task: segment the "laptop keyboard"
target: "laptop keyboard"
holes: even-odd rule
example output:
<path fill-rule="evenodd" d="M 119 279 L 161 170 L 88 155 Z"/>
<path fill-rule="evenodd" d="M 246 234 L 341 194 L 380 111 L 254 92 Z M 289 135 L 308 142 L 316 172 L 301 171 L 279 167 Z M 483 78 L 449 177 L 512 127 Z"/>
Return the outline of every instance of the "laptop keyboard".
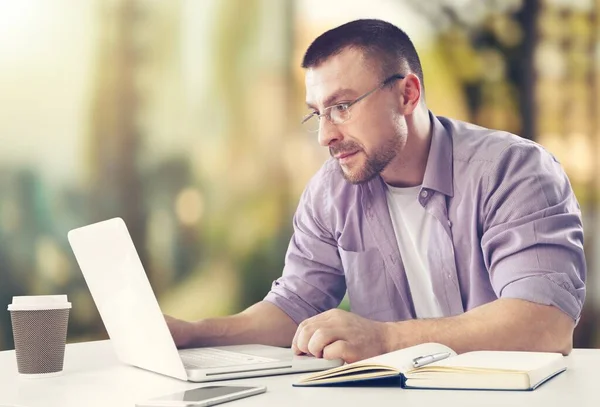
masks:
<path fill-rule="evenodd" d="M 269 358 L 233 352 L 212 348 L 199 348 L 195 349 L 189 349 L 179 350 L 179 354 L 186 368 L 207 368 L 233 366 L 258 364 L 259 363 L 277 362 L 278 359 Z"/>

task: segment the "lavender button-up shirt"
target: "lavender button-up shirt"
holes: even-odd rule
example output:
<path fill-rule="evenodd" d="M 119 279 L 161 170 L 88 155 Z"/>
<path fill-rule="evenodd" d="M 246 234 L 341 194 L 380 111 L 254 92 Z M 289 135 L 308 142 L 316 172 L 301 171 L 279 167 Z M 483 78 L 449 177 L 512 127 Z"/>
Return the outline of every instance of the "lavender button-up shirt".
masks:
<path fill-rule="evenodd" d="M 456 315 L 500 298 L 516 298 L 557 307 L 577 321 L 580 315 L 585 295 L 586 266 L 583 248 L 583 231 L 579 206 L 564 171 L 554 157 L 537 144 L 505 132 L 490 130 L 460 121 L 430 115 L 432 123 L 432 139 L 424 178 L 418 201 L 436 220 L 431 228 L 428 256 L 433 291 L 446 317 Z M 347 289 L 352 312 L 372 320 L 396 321 L 416 318 L 413 301 L 386 201 L 386 185 L 379 176 L 362 185 L 353 185 L 344 179 L 337 162 L 331 158 L 313 178 L 302 195 L 294 220 L 294 233 L 287 252 L 282 277 L 275 281 L 265 299 L 279 307 L 297 323 L 339 305 Z"/>

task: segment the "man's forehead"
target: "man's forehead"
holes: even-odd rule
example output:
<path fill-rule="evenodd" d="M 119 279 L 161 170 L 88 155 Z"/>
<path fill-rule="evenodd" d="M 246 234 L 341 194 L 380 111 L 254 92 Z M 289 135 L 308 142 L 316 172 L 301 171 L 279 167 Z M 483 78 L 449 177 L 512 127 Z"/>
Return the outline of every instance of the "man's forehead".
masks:
<path fill-rule="evenodd" d="M 353 49 L 347 49 L 338 54 L 331 57 L 315 67 L 308 68 L 305 75 L 306 93 L 306 103 L 313 105 L 323 103 L 330 95 L 342 89 L 359 91 L 363 86 L 361 84 L 372 82 L 373 71 L 368 68 L 360 51 Z"/>

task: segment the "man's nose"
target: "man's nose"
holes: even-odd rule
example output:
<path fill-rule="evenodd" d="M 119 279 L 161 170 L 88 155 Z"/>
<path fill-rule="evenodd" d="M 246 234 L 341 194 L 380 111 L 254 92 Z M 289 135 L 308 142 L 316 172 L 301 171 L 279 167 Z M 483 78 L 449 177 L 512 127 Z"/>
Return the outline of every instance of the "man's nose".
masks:
<path fill-rule="evenodd" d="M 336 125 L 335 125 L 325 118 L 322 118 L 319 122 L 318 140 L 320 145 L 324 147 L 328 146 L 333 142 L 340 141 L 343 137 Z"/>

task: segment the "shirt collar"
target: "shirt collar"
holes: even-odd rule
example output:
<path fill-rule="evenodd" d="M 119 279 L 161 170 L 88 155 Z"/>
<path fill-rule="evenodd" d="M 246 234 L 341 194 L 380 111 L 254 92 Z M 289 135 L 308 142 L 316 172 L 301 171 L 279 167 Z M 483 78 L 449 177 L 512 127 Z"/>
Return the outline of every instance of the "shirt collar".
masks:
<path fill-rule="evenodd" d="M 430 112 L 429 113 L 431 124 L 431 142 L 422 187 L 437 191 L 451 197 L 453 196 L 453 154 L 452 137 L 450 133 L 438 118 Z"/>

